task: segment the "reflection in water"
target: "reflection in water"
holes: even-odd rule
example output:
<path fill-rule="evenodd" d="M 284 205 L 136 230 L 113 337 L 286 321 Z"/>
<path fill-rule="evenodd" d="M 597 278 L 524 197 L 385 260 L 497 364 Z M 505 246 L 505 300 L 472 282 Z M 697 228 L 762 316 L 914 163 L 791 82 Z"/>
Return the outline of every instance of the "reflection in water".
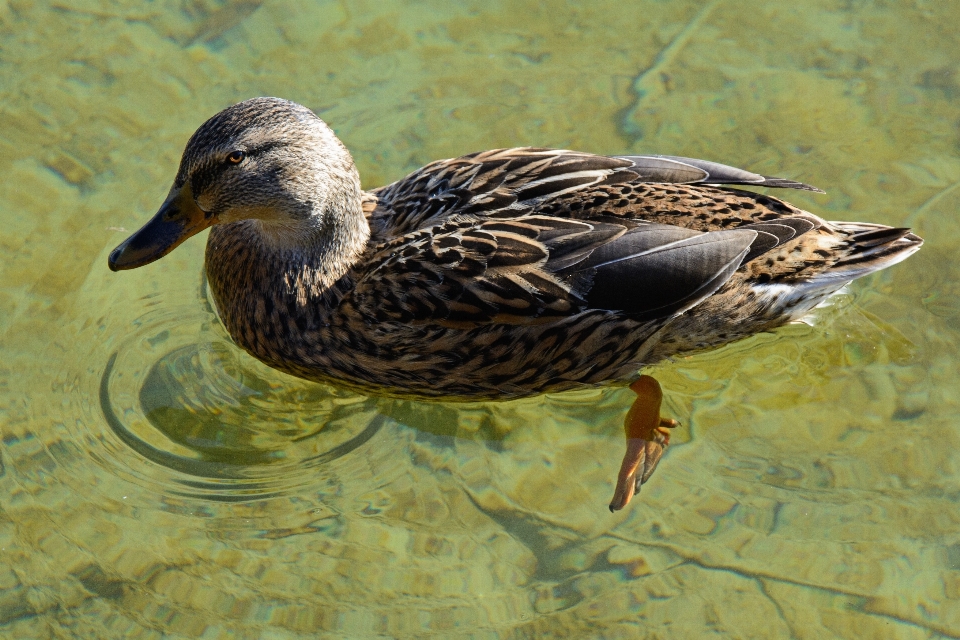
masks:
<path fill-rule="evenodd" d="M 282 429 L 263 419 L 256 422 L 256 409 L 265 405 L 241 401 L 252 395 L 269 403 L 271 399 L 262 397 L 269 390 L 266 384 L 257 392 L 239 382 L 231 389 L 212 389 L 206 386 L 186 386 L 185 381 L 197 383 L 216 378 L 202 374 L 198 349 L 191 345 L 169 353 L 151 369 L 140 392 L 140 405 L 148 423 L 175 445 L 196 454 L 196 459 L 176 455 L 151 445 L 123 425 L 110 403 L 109 380 L 118 354 L 112 355 L 103 374 L 100 389 L 101 408 L 108 424 L 125 443 L 144 457 L 175 470 L 205 478 L 242 479 L 257 475 L 252 467 L 288 460 L 288 452 L 282 446 L 283 442 L 274 442 L 276 435 L 293 444 L 316 437 L 325 429 L 324 434 L 343 426 L 344 418 L 335 412 L 318 415 L 319 421 L 311 432 L 301 433 L 296 429 Z M 363 431 L 322 453 L 297 461 L 296 473 L 307 473 L 310 468 L 349 453 L 374 436 L 383 424 L 383 416 L 374 417 Z M 248 428 L 249 423 L 263 425 L 261 430 Z M 277 407 L 289 406 L 277 397 Z M 204 345 L 215 351 L 216 345 Z M 257 443 L 260 435 L 266 442 Z"/>
<path fill-rule="evenodd" d="M 100 407 L 107 424 L 116 436 L 139 455 L 176 473 L 168 475 L 169 487 L 155 486 L 156 478 L 150 480 L 154 490 L 189 497 L 235 501 L 271 498 L 290 494 L 316 475 L 317 469 L 365 444 L 382 427 L 386 418 L 377 412 L 374 401 L 326 387 L 309 384 L 284 385 L 244 366 L 242 354 L 211 329 L 202 329 L 199 336 L 182 331 L 186 318 L 158 307 L 137 321 L 137 332 L 127 338 L 109 358 L 100 379 L 99 392 Z M 209 305 L 201 304 L 202 312 L 191 311 L 208 328 L 217 322 Z M 141 367 L 154 360 L 145 373 Z"/>
<path fill-rule="evenodd" d="M 268 389 L 259 379 L 245 380 L 241 377 L 204 375 L 205 368 L 212 372 L 225 371 L 222 367 L 227 345 L 188 345 L 166 353 L 150 370 L 139 392 L 140 406 L 148 422 L 174 443 L 196 453 L 203 462 L 229 464 L 234 461 L 239 470 L 248 465 L 264 465 L 284 456 L 282 443 L 256 442 L 259 432 L 248 425 L 257 424 L 256 410 L 258 403 L 250 402 L 254 398 L 262 400 Z M 283 425 L 270 425 L 268 420 L 261 423 L 276 428 L 276 435 L 287 436 L 291 430 L 283 429 Z M 110 372 L 109 367 L 104 376 L 104 389 Z M 243 420 L 244 412 L 249 412 L 250 420 Z"/>

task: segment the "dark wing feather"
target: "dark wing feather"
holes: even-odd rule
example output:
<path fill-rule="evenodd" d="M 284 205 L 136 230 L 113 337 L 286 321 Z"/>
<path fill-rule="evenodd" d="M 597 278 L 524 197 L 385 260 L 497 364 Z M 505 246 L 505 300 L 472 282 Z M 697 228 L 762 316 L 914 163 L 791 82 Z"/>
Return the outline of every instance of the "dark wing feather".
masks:
<path fill-rule="evenodd" d="M 759 232 L 746 229 L 705 233 L 663 224 L 641 224 L 631 227 L 603 222 L 592 223 L 541 216 L 523 216 L 513 219 L 479 221 L 468 219 L 452 220 L 433 229 L 416 232 L 383 246 L 364 270 L 368 273 L 355 286 L 351 301 L 363 314 L 380 322 L 393 321 L 414 325 L 424 323 L 468 328 L 490 323 L 522 324 L 543 322 L 593 309 L 616 311 L 641 322 L 667 318 L 695 305 L 726 282 L 741 263 Z"/>
<path fill-rule="evenodd" d="M 726 184 L 749 185 L 777 188 L 789 188 L 824 193 L 819 188 L 799 182 L 780 178 L 765 176 L 715 162 L 675 156 L 653 155 L 643 156 L 618 156 L 620 158 L 634 163 L 630 169 L 635 170 L 644 182 L 656 182 L 694 184 Z"/>
<path fill-rule="evenodd" d="M 735 230 L 701 233 L 667 225 L 651 225 L 637 228 L 598 249 L 576 268 L 592 271 L 592 284 L 587 295 L 590 307 L 624 311 L 636 320 L 648 320 L 667 317 L 683 312 L 714 292 L 730 278 L 743 261 L 758 235 L 754 230 Z"/>

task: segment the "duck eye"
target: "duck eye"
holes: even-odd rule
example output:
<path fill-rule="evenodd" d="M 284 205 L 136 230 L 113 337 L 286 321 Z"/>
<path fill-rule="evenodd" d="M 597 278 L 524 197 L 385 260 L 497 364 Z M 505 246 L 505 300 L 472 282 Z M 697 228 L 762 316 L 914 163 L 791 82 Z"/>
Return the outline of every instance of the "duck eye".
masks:
<path fill-rule="evenodd" d="M 245 152 L 241 150 L 235 150 L 230 153 L 227 157 L 228 162 L 234 164 L 238 164 L 243 161 L 246 156 Z"/>

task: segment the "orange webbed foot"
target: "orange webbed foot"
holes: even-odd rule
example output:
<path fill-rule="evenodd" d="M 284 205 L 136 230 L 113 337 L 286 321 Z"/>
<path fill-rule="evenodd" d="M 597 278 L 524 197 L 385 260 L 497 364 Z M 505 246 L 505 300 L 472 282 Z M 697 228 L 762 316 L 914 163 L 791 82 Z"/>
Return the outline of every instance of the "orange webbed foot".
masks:
<path fill-rule="evenodd" d="M 650 376 L 644 375 L 629 386 L 638 396 L 625 418 L 626 452 L 619 471 L 615 493 L 609 507 L 612 512 L 619 510 L 628 504 L 633 496 L 652 475 L 669 443 L 670 430 L 678 425 L 677 421 L 660 418 L 660 408 L 662 400 L 662 391 L 658 382 Z"/>

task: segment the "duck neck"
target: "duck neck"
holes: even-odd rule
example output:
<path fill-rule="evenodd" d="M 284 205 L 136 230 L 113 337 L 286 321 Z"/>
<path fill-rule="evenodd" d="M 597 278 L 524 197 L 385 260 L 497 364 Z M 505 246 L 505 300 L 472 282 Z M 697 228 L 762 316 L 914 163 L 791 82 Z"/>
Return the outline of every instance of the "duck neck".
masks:
<path fill-rule="evenodd" d="M 294 221 L 255 221 L 256 230 L 262 241 L 263 249 L 281 280 L 280 284 L 287 294 L 295 296 L 298 305 L 306 305 L 308 301 L 324 294 L 348 272 L 363 254 L 370 236 L 370 228 L 362 212 L 359 186 L 357 182 L 350 190 L 343 189 L 319 202 L 310 216 Z"/>

